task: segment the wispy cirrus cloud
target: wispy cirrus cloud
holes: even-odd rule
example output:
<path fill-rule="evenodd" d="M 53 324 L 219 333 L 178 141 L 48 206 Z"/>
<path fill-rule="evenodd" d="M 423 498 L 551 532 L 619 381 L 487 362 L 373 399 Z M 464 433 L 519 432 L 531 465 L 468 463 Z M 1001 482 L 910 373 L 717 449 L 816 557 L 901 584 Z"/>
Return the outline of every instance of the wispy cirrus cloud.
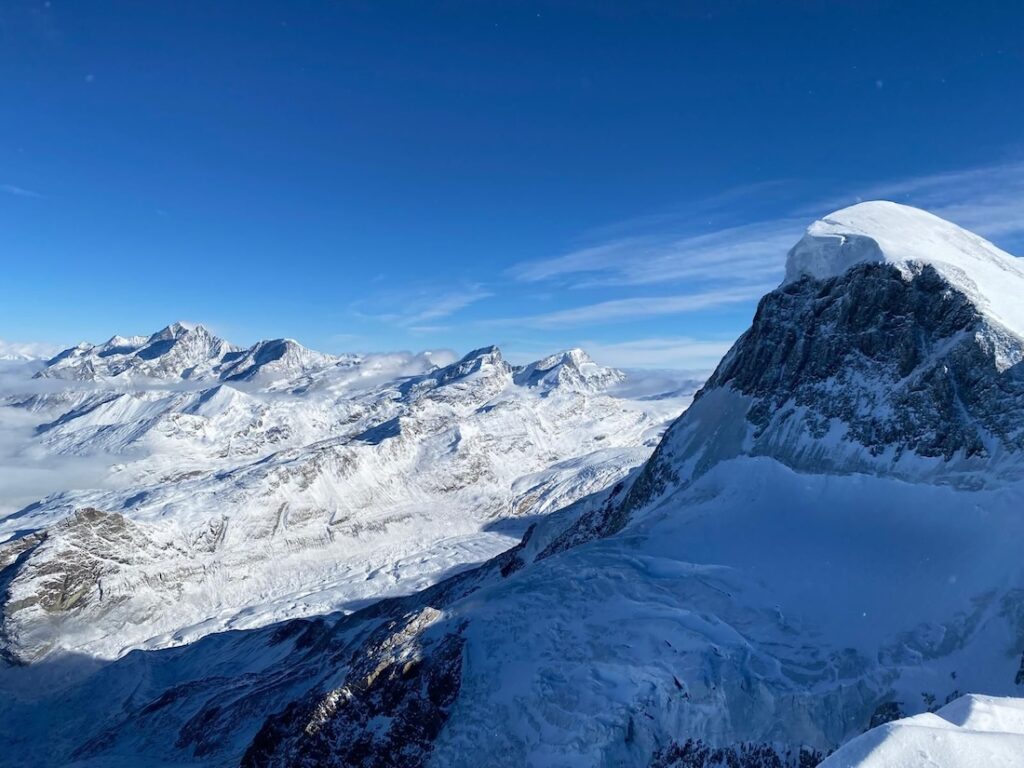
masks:
<path fill-rule="evenodd" d="M 606 324 L 700 310 L 756 300 L 762 293 L 772 289 L 783 274 L 786 252 L 798 241 L 809 222 L 836 209 L 867 199 L 888 199 L 924 208 L 1012 248 L 1014 241 L 1024 244 L 1024 162 L 1014 162 L 893 180 L 849 189 L 814 202 L 800 202 L 790 182 L 767 182 L 720 194 L 689 208 L 639 217 L 594 232 L 605 235 L 559 255 L 516 263 L 505 272 L 515 282 L 575 289 L 603 289 L 613 297 L 518 319 L 526 325 L 544 328 Z M 729 223 L 730 209 L 745 210 L 753 197 L 772 195 L 780 201 L 775 214 L 749 224 Z M 655 296 L 649 295 L 652 285 L 677 290 Z M 723 225 L 711 226 L 711 221 L 726 221 Z"/>
<path fill-rule="evenodd" d="M 513 324 L 517 323 L 536 328 L 552 328 L 614 324 L 637 319 L 679 314 L 746 302 L 755 300 L 776 286 L 774 282 L 672 295 L 633 297 L 607 300 L 552 312 L 490 321 L 496 324 Z"/>
<path fill-rule="evenodd" d="M 1024 239 L 1024 162 L 1011 161 L 1006 163 L 944 172 L 884 182 L 853 189 L 848 193 L 823 200 L 812 206 L 805 206 L 800 212 L 810 215 L 819 215 L 862 200 L 885 199 L 920 207 L 990 239 L 1006 238 L 1016 240 Z"/>
<path fill-rule="evenodd" d="M 797 239 L 805 222 L 797 218 L 782 218 L 684 236 L 666 233 L 627 236 L 571 251 L 554 258 L 516 264 L 508 272 L 516 280 L 532 282 L 576 276 L 578 286 L 620 285 L 639 286 L 681 281 L 726 279 L 732 282 L 752 282 L 782 275 L 781 256 Z"/>
<path fill-rule="evenodd" d="M 0 184 L 0 191 L 4 192 L 11 195 L 27 198 L 41 199 L 45 196 L 35 191 L 13 184 Z"/>
<path fill-rule="evenodd" d="M 492 296 L 492 292 L 479 284 L 454 288 L 447 288 L 434 290 L 424 289 L 413 291 L 384 291 L 351 307 L 352 311 L 360 317 L 396 325 L 414 332 L 425 333 L 439 330 L 438 321 L 453 316 L 470 305 Z"/>

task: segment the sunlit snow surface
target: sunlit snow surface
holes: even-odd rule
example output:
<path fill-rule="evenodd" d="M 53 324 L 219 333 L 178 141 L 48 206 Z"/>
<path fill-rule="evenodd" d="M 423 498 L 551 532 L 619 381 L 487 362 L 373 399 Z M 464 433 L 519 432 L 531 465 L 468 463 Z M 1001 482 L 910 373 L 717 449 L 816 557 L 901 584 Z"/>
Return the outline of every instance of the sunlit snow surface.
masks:
<path fill-rule="evenodd" d="M 790 252 L 786 267 L 785 282 L 791 282 L 806 274 L 817 279 L 839 276 L 858 263 L 891 263 L 908 276 L 925 265 L 933 266 L 953 287 L 966 295 L 984 312 L 1019 336 L 1024 337 L 1024 302 L 1018 290 L 1024 282 L 1024 267 L 1019 260 L 975 234 L 920 209 L 887 201 L 870 201 L 839 210 L 812 224 L 804 237 Z"/>
<path fill-rule="evenodd" d="M 518 370 L 504 361 L 496 348 L 485 348 L 443 367 L 430 357 L 390 356 L 331 358 L 291 347 L 244 381 L 223 381 L 224 350 L 234 350 L 201 328 L 175 325 L 153 335 L 76 348 L 32 379 L 4 380 L 9 395 L 0 415 L 13 428 L 0 455 L 10 471 L 7 516 L 0 520 L 0 557 L 4 566 L 23 556 L 7 589 L 2 638 L 9 654 L 27 661 L 58 649 L 110 658 L 137 647 L 156 648 L 188 642 L 222 629 L 249 628 L 292 617 L 356 608 L 381 597 L 415 590 L 513 546 L 533 518 L 615 481 L 648 456 L 667 423 L 687 405 L 695 383 L 667 398 L 633 395 L 640 383 L 594 363 L 577 349 Z M 136 364 L 134 351 L 155 346 L 170 360 L 153 355 Z M 114 514 L 80 521 L 74 512 L 84 507 Z M 258 344 L 228 368 L 261 360 Z M 49 482 L 63 490 L 30 504 Z M 135 376 L 138 365 L 165 378 Z M 198 381 L 173 376 L 178 369 L 192 373 Z"/>
<path fill-rule="evenodd" d="M 822 764 L 821 768 L 1016 768 L 1024 764 L 1024 699 L 966 695 L 948 704 L 937 711 L 899 720 L 874 729 L 848 743 Z"/>

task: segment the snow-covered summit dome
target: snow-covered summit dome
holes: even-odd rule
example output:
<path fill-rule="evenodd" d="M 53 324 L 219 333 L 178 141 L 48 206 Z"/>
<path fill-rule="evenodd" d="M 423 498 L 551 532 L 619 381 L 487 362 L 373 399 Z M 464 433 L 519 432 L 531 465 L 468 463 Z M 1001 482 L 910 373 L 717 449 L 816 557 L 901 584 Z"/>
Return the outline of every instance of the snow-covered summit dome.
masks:
<path fill-rule="evenodd" d="M 884 263 L 893 265 L 908 279 L 930 265 L 955 288 L 967 295 L 982 312 L 1018 335 L 1024 336 L 1024 263 L 982 238 L 952 223 L 920 209 L 887 201 L 871 201 L 857 204 L 837 211 L 811 224 L 804 236 L 789 252 L 783 285 L 794 282 L 805 276 L 818 280 L 839 276 L 854 266 L 865 263 Z"/>

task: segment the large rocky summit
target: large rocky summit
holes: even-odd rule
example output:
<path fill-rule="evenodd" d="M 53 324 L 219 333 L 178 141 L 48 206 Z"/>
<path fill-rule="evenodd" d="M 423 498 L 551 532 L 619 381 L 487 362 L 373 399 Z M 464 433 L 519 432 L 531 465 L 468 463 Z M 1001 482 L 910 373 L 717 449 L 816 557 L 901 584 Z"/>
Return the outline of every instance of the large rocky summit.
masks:
<path fill-rule="evenodd" d="M 972 487 L 992 486 L 1023 477 L 1024 425 L 1024 269 L 1017 259 L 964 230 L 924 212 L 886 201 L 856 204 L 815 223 L 789 254 L 784 283 L 761 300 L 752 324 L 721 362 L 684 418 L 666 438 L 644 475 L 659 489 L 694 480 L 718 462 L 741 455 L 770 457 L 802 472 L 841 474 L 861 472 Z"/>

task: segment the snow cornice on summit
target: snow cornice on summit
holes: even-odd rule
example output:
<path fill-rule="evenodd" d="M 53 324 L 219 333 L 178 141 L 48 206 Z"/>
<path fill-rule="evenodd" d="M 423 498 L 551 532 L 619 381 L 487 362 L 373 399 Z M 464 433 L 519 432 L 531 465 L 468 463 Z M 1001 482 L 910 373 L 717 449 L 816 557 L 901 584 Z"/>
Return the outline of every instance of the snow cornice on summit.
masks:
<path fill-rule="evenodd" d="M 867 263 L 890 264 L 909 280 L 927 266 L 933 268 L 955 289 L 964 294 L 982 313 L 1018 336 L 1024 337 L 1024 263 L 979 236 L 926 211 L 889 201 L 871 201 L 857 204 L 837 211 L 811 224 L 804 237 L 789 251 L 783 287 L 807 276 L 818 281 L 840 276 L 853 267 Z"/>

